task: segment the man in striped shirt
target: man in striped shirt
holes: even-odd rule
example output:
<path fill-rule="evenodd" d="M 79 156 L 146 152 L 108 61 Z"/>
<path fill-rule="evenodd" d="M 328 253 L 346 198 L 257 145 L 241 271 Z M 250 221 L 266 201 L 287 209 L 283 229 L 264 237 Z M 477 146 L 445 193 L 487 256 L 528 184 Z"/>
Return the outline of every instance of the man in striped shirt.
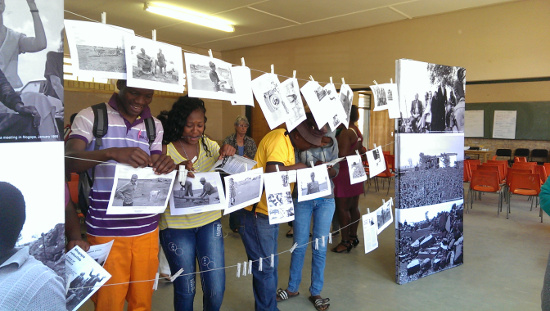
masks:
<path fill-rule="evenodd" d="M 94 168 L 94 183 L 90 192 L 90 205 L 86 220 L 88 239 L 90 245 L 102 244 L 114 240 L 110 255 L 104 267 L 112 276 L 107 284 L 117 284 L 112 286 L 104 286 L 92 298 L 97 310 L 122 310 L 127 299 L 129 310 L 151 310 L 152 288 L 158 264 L 158 214 L 107 215 L 106 212 L 114 180 L 115 164 L 124 163 L 136 168 L 151 166 L 157 174 L 165 174 L 171 172 L 175 167 L 173 160 L 162 153 L 162 140 L 163 130 L 161 122 L 155 118 L 156 138 L 150 145 L 146 131 L 144 119 L 152 117 L 149 107 L 155 91 L 146 89 L 127 87 L 125 79 L 117 81 L 118 93 L 113 94 L 107 104 L 108 126 L 107 134 L 102 138 L 103 144 L 99 150 L 94 150 L 96 140 L 93 134 L 94 113 L 91 107 L 82 110 L 76 117 L 72 126 L 72 132 L 66 144 L 66 155 L 72 157 L 66 159 L 66 167 L 69 172 L 80 172 Z M 149 279 L 152 282 L 141 282 Z"/>

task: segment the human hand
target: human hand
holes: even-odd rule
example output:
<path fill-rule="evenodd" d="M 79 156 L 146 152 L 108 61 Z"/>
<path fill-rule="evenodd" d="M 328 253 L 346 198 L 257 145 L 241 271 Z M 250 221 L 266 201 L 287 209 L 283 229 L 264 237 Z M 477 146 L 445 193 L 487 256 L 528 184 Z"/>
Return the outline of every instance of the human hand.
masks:
<path fill-rule="evenodd" d="M 110 158 L 120 163 L 128 164 L 135 168 L 142 167 L 146 167 L 154 163 L 151 163 L 151 159 L 147 153 L 143 150 L 137 147 L 126 147 L 124 148 L 111 148 L 108 150 L 109 154 L 109 158 Z"/>
<path fill-rule="evenodd" d="M 220 148 L 219 153 L 220 154 L 219 159 L 220 159 L 226 156 L 232 156 L 236 153 L 236 149 L 232 146 L 227 144 L 225 144 Z"/>
<path fill-rule="evenodd" d="M 22 115 L 27 115 L 33 117 L 33 125 L 35 128 L 39 126 L 40 125 L 41 117 L 39 113 L 36 108 L 37 107 L 32 106 L 16 105 L 15 110 L 17 112 Z"/>
<path fill-rule="evenodd" d="M 88 242 L 81 239 L 76 239 L 78 240 L 72 240 L 68 241 L 66 248 L 66 250 L 67 252 L 76 246 L 78 246 L 84 250 L 86 252 L 89 250 L 90 246 Z"/>
<path fill-rule="evenodd" d="M 158 154 L 160 155 L 155 155 L 150 157 L 154 160 L 154 162 L 152 166 L 154 172 L 159 175 L 162 174 L 166 174 L 172 172 L 176 167 L 176 166 L 173 160 L 168 156 L 164 154 Z"/>

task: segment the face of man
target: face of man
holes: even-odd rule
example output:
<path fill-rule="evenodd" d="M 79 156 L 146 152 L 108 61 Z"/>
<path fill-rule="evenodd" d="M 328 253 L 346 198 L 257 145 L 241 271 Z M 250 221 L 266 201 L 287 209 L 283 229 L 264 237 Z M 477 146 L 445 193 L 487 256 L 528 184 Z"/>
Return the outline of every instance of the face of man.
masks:
<path fill-rule="evenodd" d="M 310 143 L 301 136 L 297 130 L 292 132 L 293 134 L 293 139 L 294 147 L 295 147 L 302 151 L 309 150 L 309 149 L 317 147 L 317 146 Z"/>
<path fill-rule="evenodd" d="M 132 119 L 130 121 L 134 121 L 152 101 L 154 92 L 153 90 L 138 88 L 128 87 L 124 85 L 123 87 L 119 87 L 119 96 L 121 104 L 121 107 L 118 107 L 121 114 L 125 117 Z"/>
<path fill-rule="evenodd" d="M 315 178 L 315 174 L 313 171 L 311 174 L 311 179 L 313 182 Z"/>
<path fill-rule="evenodd" d="M 137 182 L 138 177 L 135 175 L 133 175 L 131 179 L 131 183 L 135 185 Z"/>

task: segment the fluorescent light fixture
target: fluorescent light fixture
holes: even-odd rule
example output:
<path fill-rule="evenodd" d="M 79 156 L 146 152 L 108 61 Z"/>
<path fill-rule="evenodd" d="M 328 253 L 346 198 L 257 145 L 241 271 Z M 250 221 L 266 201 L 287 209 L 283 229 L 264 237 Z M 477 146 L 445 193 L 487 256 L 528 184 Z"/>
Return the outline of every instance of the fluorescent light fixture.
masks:
<path fill-rule="evenodd" d="M 144 10 L 157 14 L 188 22 L 207 27 L 227 32 L 234 32 L 233 23 L 213 16 L 196 12 L 175 6 L 157 2 L 145 2 L 144 6 Z"/>

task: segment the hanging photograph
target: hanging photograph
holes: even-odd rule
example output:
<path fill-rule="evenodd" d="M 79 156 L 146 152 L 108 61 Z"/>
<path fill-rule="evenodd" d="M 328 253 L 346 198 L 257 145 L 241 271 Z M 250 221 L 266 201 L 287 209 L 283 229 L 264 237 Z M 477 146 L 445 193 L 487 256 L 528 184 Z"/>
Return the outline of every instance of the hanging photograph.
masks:
<path fill-rule="evenodd" d="M 381 206 L 376 210 L 378 229 L 377 233 L 379 234 L 393 222 L 393 217 L 391 208 L 393 204 L 393 200 L 390 196 L 390 199 L 387 201 Z"/>
<path fill-rule="evenodd" d="M 231 71 L 232 66 L 231 64 L 215 58 L 207 56 L 191 53 L 184 53 L 188 84 L 188 93 L 190 97 L 207 98 L 212 99 L 232 101 L 238 100 Z"/>
<path fill-rule="evenodd" d="M 366 152 L 367 162 L 369 166 L 369 177 L 372 178 L 386 170 L 386 165 L 384 155 L 381 146 L 378 146 L 377 148 L 370 150 Z"/>
<path fill-rule="evenodd" d="M 334 131 L 339 125 L 345 122 L 347 117 L 348 117 L 340 100 L 340 97 L 336 90 L 334 83 L 327 83 L 324 88 L 327 95 L 324 101 L 326 101 L 327 108 L 329 112 L 329 116 L 328 122 L 330 129 L 330 131 Z"/>
<path fill-rule="evenodd" d="M 463 199 L 439 204 L 419 207 L 411 209 L 396 209 L 396 281 L 400 284 L 404 284 L 443 270 L 455 267 L 463 263 Z"/>
<path fill-rule="evenodd" d="M 298 193 L 298 202 L 306 201 L 311 200 L 329 195 L 333 192 L 331 188 L 326 164 L 322 164 L 311 168 L 307 168 L 296 170 L 297 174 L 297 183 L 296 185 Z"/>
<path fill-rule="evenodd" d="M 225 215 L 253 204 L 259 202 L 262 194 L 263 186 L 263 167 L 248 171 L 224 177 L 224 181 L 225 185 L 227 206 L 223 213 Z"/>
<path fill-rule="evenodd" d="M 236 99 L 231 101 L 232 105 L 244 105 L 254 107 L 254 102 L 251 83 L 251 72 L 249 67 L 243 66 L 236 66 L 231 68 L 231 74 L 233 78 L 236 94 Z"/>
<path fill-rule="evenodd" d="M 285 172 L 276 172 L 264 174 L 264 183 L 270 187 L 265 187 L 265 191 L 269 220 L 269 224 L 276 224 L 289 222 L 294 220 L 294 208 L 289 179 L 288 172 L 284 171 Z"/>
<path fill-rule="evenodd" d="M 301 98 L 299 85 L 297 79 L 293 78 L 289 78 L 281 83 L 280 87 L 282 96 L 286 101 L 288 103 L 289 113 L 286 120 L 285 119 L 287 131 L 291 131 L 303 121 L 306 119 L 304 105 Z"/>
<path fill-rule="evenodd" d="M 227 206 L 224 194 L 223 185 L 219 173 L 215 172 L 207 173 L 194 173 L 195 177 L 187 177 L 183 185 L 180 182 L 175 185 L 170 198 L 170 211 L 171 215 L 180 215 L 191 214 L 223 209 Z"/>
<path fill-rule="evenodd" d="M 316 81 L 308 81 L 300 90 L 306 101 L 309 108 L 312 113 L 317 124 L 318 128 L 322 128 L 327 122 L 332 121 L 331 119 L 333 115 L 330 111 L 328 95 L 326 90 Z"/>
<path fill-rule="evenodd" d="M 71 20 L 65 20 L 66 33 L 74 74 L 81 76 L 110 79 L 127 79 L 127 69 L 125 57 L 125 46 L 124 37 L 128 35 L 133 36 L 135 31 L 112 25 L 94 22 Z"/>
<path fill-rule="evenodd" d="M 179 93 L 183 93 L 185 76 L 183 69 L 182 51 L 180 47 L 136 36 L 126 36 L 124 39 L 126 50 L 126 65 L 128 69 L 127 76 L 127 85 L 132 87 L 143 88 Z"/>
<path fill-rule="evenodd" d="M 363 227 L 363 237 L 365 249 L 365 254 L 369 253 L 378 247 L 378 240 L 377 235 L 378 237 L 377 229 L 378 231 L 377 217 L 376 213 L 363 214 L 361 219 Z"/>
<path fill-rule="evenodd" d="M 351 108 L 353 101 L 353 92 L 350 87 L 346 84 L 342 84 L 340 90 L 339 97 L 340 95 L 340 101 L 346 114 L 346 119 L 341 121 L 348 129 L 350 118 Z"/>
<path fill-rule="evenodd" d="M 452 133 L 439 133 L 437 134 L 400 134 L 398 141 L 398 161 L 397 165 L 399 172 L 396 176 L 396 186 L 399 194 L 396 204 L 397 208 L 404 209 L 437 204 L 461 199 L 463 195 L 464 134 Z"/>
<path fill-rule="evenodd" d="M 365 170 L 363 166 L 363 163 L 360 155 L 352 155 L 346 157 L 348 167 L 350 174 L 350 184 L 356 184 L 362 182 L 363 182 L 368 179 L 367 178 Z"/>
<path fill-rule="evenodd" d="M 393 83 L 385 83 L 383 84 L 379 84 L 371 85 L 370 87 L 373 93 L 374 101 L 374 107 L 373 111 L 377 111 L 388 110 L 390 119 L 400 118 L 399 103 L 398 99 L 397 84 Z M 425 117 L 429 119 L 429 115 Z"/>
<path fill-rule="evenodd" d="M 3 26 L 0 60 L 0 85 L 2 92 L 0 102 L 0 143 L 42 141 L 58 141 L 63 140 L 62 133 L 64 125 L 63 119 L 64 115 L 63 66 L 63 1 L 57 0 L 46 1 L 2 1 L 3 10 L 0 14 Z"/>
<path fill-rule="evenodd" d="M 176 174 L 176 171 L 163 175 L 156 175 L 151 167 L 139 168 L 134 168 L 128 165 L 117 164 L 115 169 L 114 182 L 106 214 L 110 215 L 133 214 L 154 214 L 163 213 L 166 208 Z"/>
<path fill-rule="evenodd" d="M 402 59 L 396 61 L 396 71 L 399 99 L 399 109 L 402 117 L 399 122 L 398 133 L 428 133 L 447 132 L 464 133 L 464 127 L 466 70 L 461 67 L 446 66 L 410 60 Z"/>
<path fill-rule="evenodd" d="M 252 89 L 255 96 L 270 128 L 272 129 L 287 121 L 290 113 L 289 104 L 281 91 L 281 86 L 276 74 L 266 73 L 257 78 L 252 81 Z"/>

